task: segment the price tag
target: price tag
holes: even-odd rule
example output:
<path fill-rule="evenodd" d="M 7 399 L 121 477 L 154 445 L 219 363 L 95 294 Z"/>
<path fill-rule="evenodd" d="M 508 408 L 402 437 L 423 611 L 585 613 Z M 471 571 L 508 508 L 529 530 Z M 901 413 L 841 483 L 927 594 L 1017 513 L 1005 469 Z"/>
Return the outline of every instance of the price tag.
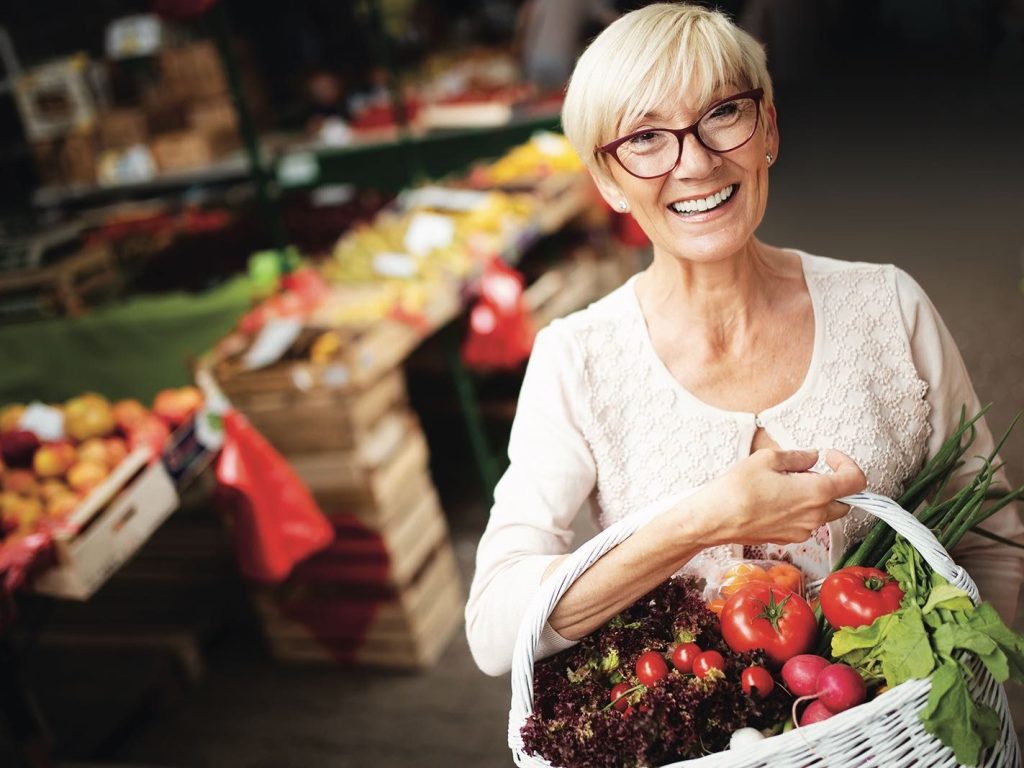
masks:
<path fill-rule="evenodd" d="M 19 428 L 35 433 L 41 441 L 55 441 L 62 440 L 65 436 L 63 411 L 40 402 L 33 402 L 25 410 L 19 422 Z"/>
<path fill-rule="evenodd" d="M 243 367 L 249 370 L 261 368 L 271 364 L 279 360 L 295 341 L 301 332 L 303 325 L 302 320 L 297 318 L 275 318 L 268 321 L 263 327 L 242 360 Z"/>
<path fill-rule="evenodd" d="M 428 186 L 404 192 L 399 197 L 399 204 L 405 210 L 417 208 L 428 208 L 437 210 L 457 212 L 467 212 L 475 210 L 485 204 L 488 193 L 475 190 L 466 190 L 435 186 Z"/>
<path fill-rule="evenodd" d="M 406 250 L 414 256 L 424 256 L 435 249 L 447 247 L 453 242 L 455 233 L 455 222 L 451 217 L 439 214 L 421 212 L 413 215 L 405 234 L 404 243 Z"/>
<path fill-rule="evenodd" d="M 407 253 L 381 252 L 373 257 L 372 264 L 374 272 L 383 277 L 403 278 L 408 279 L 418 274 L 419 266 L 416 260 Z"/>
<path fill-rule="evenodd" d="M 107 27 L 105 45 L 108 59 L 120 59 L 152 55 L 159 51 L 163 43 L 163 28 L 160 18 L 154 14 L 140 14 L 120 18 L 110 23 Z"/>
<path fill-rule="evenodd" d="M 283 187 L 292 187 L 309 185 L 315 182 L 319 175 L 319 166 L 316 154 L 309 152 L 303 152 L 286 155 L 280 161 L 277 168 L 277 176 L 279 184 Z"/>

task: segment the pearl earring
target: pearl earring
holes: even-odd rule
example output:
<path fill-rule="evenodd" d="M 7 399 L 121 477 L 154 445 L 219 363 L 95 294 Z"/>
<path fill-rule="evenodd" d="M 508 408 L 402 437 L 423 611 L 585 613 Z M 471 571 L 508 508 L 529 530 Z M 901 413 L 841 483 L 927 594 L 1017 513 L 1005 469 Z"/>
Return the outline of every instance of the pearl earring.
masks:
<path fill-rule="evenodd" d="M 772 163 L 774 159 L 774 157 L 772 153 L 768 152 L 766 155 L 767 164 L 770 166 Z"/>
<path fill-rule="evenodd" d="M 625 213 L 628 207 L 626 200 L 620 200 L 617 205 L 618 210 Z"/>

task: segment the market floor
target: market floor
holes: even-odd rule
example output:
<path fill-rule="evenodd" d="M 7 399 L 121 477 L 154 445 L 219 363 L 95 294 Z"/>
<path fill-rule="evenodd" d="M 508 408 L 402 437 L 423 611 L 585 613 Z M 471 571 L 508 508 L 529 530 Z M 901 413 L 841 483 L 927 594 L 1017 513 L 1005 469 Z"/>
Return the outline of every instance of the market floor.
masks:
<path fill-rule="evenodd" d="M 897 88 L 881 68 L 821 88 L 784 92 L 780 103 L 781 151 L 773 171 L 770 206 L 761 234 L 766 241 L 845 259 L 897 263 L 916 277 L 933 299 L 959 343 L 982 401 L 996 403 L 989 420 L 999 432 L 1024 403 L 1024 302 L 1020 287 L 1024 233 L 1024 140 L 1019 130 L 1023 99 L 994 101 L 997 88 L 983 88 L 972 77 Z M 512 764 L 505 742 L 509 679 L 485 677 L 475 669 L 460 631 L 435 669 L 415 676 L 359 669 L 286 668 L 268 660 L 255 624 L 241 622 L 210 650 L 205 677 L 178 702 L 143 721 L 107 754 L 123 763 L 190 768 L 310 768 L 446 766 L 506 767 Z M 463 578 L 471 576 L 473 550 L 486 519 L 486 505 L 471 492 L 445 499 Z M 1024 482 L 1024 435 L 1018 434 L 1004 452 L 1012 477 Z M 1024 707 L 1016 696 L 1017 722 L 1024 725 Z"/>

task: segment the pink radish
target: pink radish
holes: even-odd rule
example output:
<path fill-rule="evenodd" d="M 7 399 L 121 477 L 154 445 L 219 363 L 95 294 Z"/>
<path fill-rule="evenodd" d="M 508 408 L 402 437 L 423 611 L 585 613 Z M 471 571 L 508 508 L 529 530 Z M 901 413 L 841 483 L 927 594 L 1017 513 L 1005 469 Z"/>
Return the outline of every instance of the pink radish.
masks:
<path fill-rule="evenodd" d="M 796 696 L 813 696 L 818 692 L 817 683 L 818 677 L 822 670 L 829 666 L 830 662 L 823 657 L 811 654 L 799 654 L 786 661 L 781 670 L 782 679 L 791 693 Z"/>
<path fill-rule="evenodd" d="M 807 708 L 799 722 L 803 725 L 825 719 L 819 710 L 824 709 L 830 716 L 846 710 L 863 702 L 866 698 L 866 687 L 858 672 L 846 664 L 839 663 L 826 665 L 819 673 L 811 692 L 796 699 L 793 704 L 793 719 L 797 721 L 796 713 L 798 704 L 809 699 L 815 699 Z M 801 678 L 798 682 L 802 684 L 805 680 Z M 785 680 L 785 668 L 782 674 Z"/>
<path fill-rule="evenodd" d="M 800 726 L 805 726 L 831 718 L 834 714 L 820 701 L 813 701 L 807 706 L 802 715 L 799 722 Z"/>

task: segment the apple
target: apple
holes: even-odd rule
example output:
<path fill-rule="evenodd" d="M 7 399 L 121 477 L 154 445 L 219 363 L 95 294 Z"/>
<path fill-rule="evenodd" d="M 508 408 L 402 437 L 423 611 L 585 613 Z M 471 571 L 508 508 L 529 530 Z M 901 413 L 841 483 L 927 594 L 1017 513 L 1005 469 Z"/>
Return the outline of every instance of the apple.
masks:
<path fill-rule="evenodd" d="M 37 496 L 39 492 L 39 486 L 35 475 L 31 470 L 23 469 L 14 469 L 6 472 L 3 477 L 3 491 L 22 496 Z"/>
<path fill-rule="evenodd" d="M 0 434 L 0 456 L 9 467 L 27 468 L 31 466 L 34 454 L 40 445 L 38 437 L 32 432 L 25 430 L 14 430 Z"/>
<path fill-rule="evenodd" d="M 139 448 L 147 448 L 155 456 L 161 456 L 165 444 L 170 435 L 170 430 L 166 422 L 151 414 L 142 422 L 134 426 L 128 435 L 128 445 L 131 450 Z"/>
<path fill-rule="evenodd" d="M 95 393 L 85 393 L 68 401 L 64 407 L 65 427 L 67 434 L 76 440 L 83 441 L 93 437 L 103 437 L 111 434 L 117 426 L 115 420 L 113 409 L 106 399 Z"/>
<path fill-rule="evenodd" d="M 71 489 L 80 493 L 87 493 L 96 487 L 108 476 L 109 472 L 105 462 L 85 461 L 78 461 L 67 471 L 67 482 Z"/>
<path fill-rule="evenodd" d="M 113 469 L 119 465 L 127 456 L 129 452 L 127 441 L 123 438 L 119 437 L 109 437 L 104 439 L 106 451 L 106 461 L 108 468 Z"/>
<path fill-rule="evenodd" d="M 0 433 L 14 431 L 19 429 L 20 421 L 26 409 L 25 405 L 19 404 L 10 404 L 0 410 Z"/>
<path fill-rule="evenodd" d="M 46 501 L 45 513 L 48 517 L 58 519 L 64 519 L 71 515 L 78 505 L 80 501 L 80 497 L 69 488 Z"/>
<path fill-rule="evenodd" d="M 149 414 L 144 405 L 139 401 L 135 399 L 124 399 L 116 402 L 113 406 L 114 417 L 118 428 L 125 434 L 130 433 L 131 427 L 145 419 Z"/>
<path fill-rule="evenodd" d="M 107 463 L 107 448 L 105 442 L 105 438 L 94 437 L 81 442 L 77 447 L 77 461 L 92 461 L 106 465 Z"/>
<path fill-rule="evenodd" d="M 165 389 L 159 392 L 155 397 L 152 410 L 154 414 L 166 421 L 173 430 L 188 420 L 203 405 L 203 395 L 198 388 L 191 386 L 186 386 L 174 389 Z"/>
<path fill-rule="evenodd" d="M 76 450 L 70 443 L 64 442 L 44 443 L 37 449 L 33 457 L 33 469 L 40 478 L 51 478 L 62 477 L 76 460 Z"/>

